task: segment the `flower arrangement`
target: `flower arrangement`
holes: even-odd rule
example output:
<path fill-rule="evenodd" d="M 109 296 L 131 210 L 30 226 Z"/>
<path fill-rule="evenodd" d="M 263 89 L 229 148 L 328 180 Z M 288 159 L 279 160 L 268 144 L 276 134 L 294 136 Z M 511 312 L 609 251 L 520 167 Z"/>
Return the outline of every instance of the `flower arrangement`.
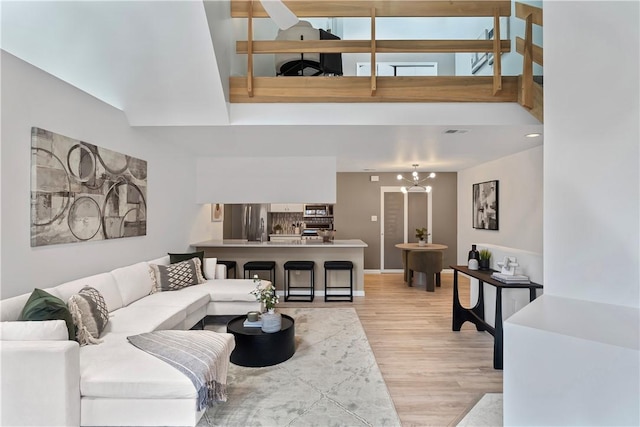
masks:
<path fill-rule="evenodd" d="M 262 283 L 261 279 L 257 275 L 253 275 L 253 280 L 256 285 L 256 289 L 252 290 L 250 293 L 256 297 L 256 300 L 261 302 L 268 311 L 272 311 L 275 309 L 275 305 L 279 302 L 279 298 L 277 294 L 274 285 L 270 282 Z"/>

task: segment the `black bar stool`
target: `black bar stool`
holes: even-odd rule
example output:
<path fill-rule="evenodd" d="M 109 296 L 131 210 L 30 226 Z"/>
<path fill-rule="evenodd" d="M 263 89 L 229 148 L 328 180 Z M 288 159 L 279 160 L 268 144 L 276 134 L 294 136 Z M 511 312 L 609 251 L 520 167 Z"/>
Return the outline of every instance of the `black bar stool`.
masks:
<path fill-rule="evenodd" d="M 324 282 L 325 288 L 325 292 L 324 301 L 353 301 L 353 263 L 350 261 L 325 261 L 324 265 L 325 273 L 325 278 Z M 332 270 L 338 270 L 349 271 L 350 277 L 349 286 L 328 286 L 328 271 Z M 344 290 L 348 288 L 348 293 L 333 294 L 329 295 L 328 290 Z"/>
<path fill-rule="evenodd" d="M 247 279 L 247 271 L 251 276 L 251 272 L 258 271 L 269 271 L 269 275 L 271 283 L 275 286 L 275 271 L 276 261 L 249 261 L 244 264 L 244 278 Z"/>
<path fill-rule="evenodd" d="M 285 301 L 295 298 L 295 301 L 306 301 L 311 302 L 314 298 L 315 279 L 314 268 L 315 264 L 314 261 L 288 261 L 284 264 L 285 276 Z M 310 277 L 310 281 L 308 286 L 290 286 L 290 272 L 293 271 L 309 271 Z M 301 289 L 308 290 L 309 294 L 291 294 L 291 290 L 296 290 Z"/>
<path fill-rule="evenodd" d="M 232 268 L 234 272 L 234 278 L 237 278 L 237 267 L 236 269 L 237 264 L 236 261 L 231 261 L 217 260 L 217 264 L 222 264 L 226 266 L 226 278 L 229 278 L 229 272 Z"/>

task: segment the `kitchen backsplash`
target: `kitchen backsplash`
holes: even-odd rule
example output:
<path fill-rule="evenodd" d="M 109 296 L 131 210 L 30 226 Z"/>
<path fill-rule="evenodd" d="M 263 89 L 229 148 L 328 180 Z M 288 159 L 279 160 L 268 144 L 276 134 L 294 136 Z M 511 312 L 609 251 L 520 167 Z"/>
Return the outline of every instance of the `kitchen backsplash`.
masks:
<path fill-rule="evenodd" d="M 272 228 L 279 224 L 282 228 L 282 234 L 293 234 L 294 232 L 295 224 L 301 225 L 303 221 L 303 214 L 299 212 L 297 213 L 271 213 L 271 224 Z M 272 229 L 270 233 L 275 233 Z"/>

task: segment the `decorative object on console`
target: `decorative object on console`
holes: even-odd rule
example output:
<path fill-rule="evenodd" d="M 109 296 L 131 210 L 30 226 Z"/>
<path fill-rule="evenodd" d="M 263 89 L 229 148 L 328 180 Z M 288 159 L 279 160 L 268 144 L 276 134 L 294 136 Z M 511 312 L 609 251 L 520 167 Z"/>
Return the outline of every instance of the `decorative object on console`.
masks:
<path fill-rule="evenodd" d="M 31 136 L 31 247 L 46 245 L 118 238 L 146 235 L 147 209 L 146 202 L 147 180 L 147 162 L 133 157 L 32 126 Z"/>
<path fill-rule="evenodd" d="M 153 264 L 149 264 L 149 269 L 154 286 L 152 292 L 175 291 L 190 286 L 204 283 L 205 280 L 201 272 L 201 263 L 199 258 L 195 257 L 194 258 L 167 266 Z"/>
<path fill-rule="evenodd" d="M 473 228 L 491 230 L 499 230 L 498 201 L 498 185 L 499 181 L 494 180 L 481 183 L 473 184 L 472 190 L 473 194 L 472 205 L 473 221 L 472 219 Z"/>
<path fill-rule="evenodd" d="M 501 268 L 501 274 L 505 275 L 516 276 L 516 269 L 519 265 L 516 257 L 505 256 L 502 262 L 495 263 Z"/>
<path fill-rule="evenodd" d="M 469 251 L 468 256 L 468 260 L 474 259 L 478 260 L 480 259 L 479 252 L 477 249 L 477 245 L 473 244 L 472 245 L 472 249 Z"/>
<path fill-rule="evenodd" d="M 406 193 L 410 191 L 423 191 L 428 193 L 432 190 L 432 186 L 425 186 L 423 183 L 429 179 L 432 179 L 436 177 L 436 174 L 432 172 L 424 179 L 420 179 L 419 174 L 417 170 L 419 164 L 413 164 L 414 171 L 412 173 L 412 179 L 406 179 L 400 174 L 397 175 L 397 180 L 405 181 L 410 184 L 410 187 L 402 186 L 401 189 L 402 193 Z"/>
<path fill-rule="evenodd" d="M 31 294 L 22 310 L 18 320 L 23 321 L 63 320 L 65 321 L 68 331 L 68 336 L 69 340 L 76 340 L 76 332 L 73 318 L 66 304 L 61 299 L 54 296 L 41 289 L 36 288 Z"/>
<path fill-rule="evenodd" d="M 70 297 L 68 304 L 76 329 L 77 339 L 81 346 L 92 344 L 98 344 L 103 341 L 99 338 L 102 332 L 105 328 L 109 320 L 109 314 L 107 306 L 103 296 L 98 290 L 92 287 L 86 286 L 77 293 Z"/>
<path fill-rule="evenodd" d="M 487 248 L 480 250 L 480 255 L 479 266 L 481 270 L 486 270 L 490 269 L 490 265 L 491 253 Z"/>
<path fill-rule="evenodd" d="M 415 235 L 419 240 L 418 244 L 420 245 L 418 246 L 426 246 L 427 240 L 428 237 L 430 233 L 428 233 L 427 228 L 423 227 L 421 228 L 416 228 L 416 235 Z"/>
<path fill-rule="evenodd" d="M 479 260 L 478 260 L 474 258 L 470 258 L 468 262 L 468 268 L 471 270 L 478 270 L 479 268 Z"/>

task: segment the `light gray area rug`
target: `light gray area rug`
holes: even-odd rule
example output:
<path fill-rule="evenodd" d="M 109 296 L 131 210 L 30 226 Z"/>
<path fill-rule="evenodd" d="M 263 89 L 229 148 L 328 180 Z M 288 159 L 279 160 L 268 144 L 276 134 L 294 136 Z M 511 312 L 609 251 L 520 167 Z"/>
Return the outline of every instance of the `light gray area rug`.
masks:
<path fill-rule="evenodd" d="M 400 421 L 357 314 L 353 308 L 284 308 L 277 311 L 295 318 L 296 352 L 292 358 L 280 364 L 262 368 L 247 368 L 231 364 L 228 376 L 228 401 L 207 410 L 197 427 L 227 426 L 401 426 Z M 207 329 L 221 330 L 210 324 Z"/>
<path fill-rule="evenodd" d="M 490 427 L 498 427 L 503 426 L 503 393 L 486 393 L 478 402 L 463 418 L 457 425 L 459 427 L 479 427 L 483 426 Z"/>

